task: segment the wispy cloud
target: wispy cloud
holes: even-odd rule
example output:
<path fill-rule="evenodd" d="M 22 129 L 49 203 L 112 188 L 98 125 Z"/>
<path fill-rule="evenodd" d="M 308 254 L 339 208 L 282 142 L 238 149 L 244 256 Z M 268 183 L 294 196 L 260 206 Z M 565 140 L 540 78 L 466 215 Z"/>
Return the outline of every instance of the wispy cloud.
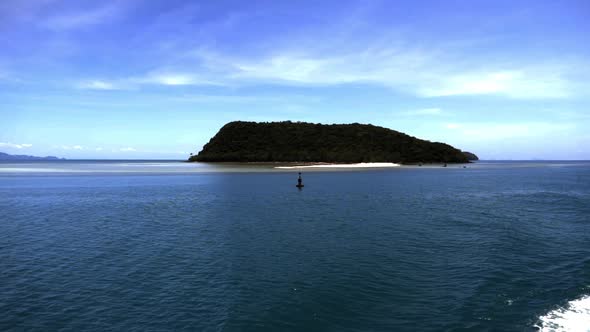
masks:
<path fill-rule="evenodd" d="M 54 145 L 53 148 L 56 149 L 60 149 L 68 151 L 88 151 L 99 152 L 106 151 L 105 148 L 101 147 L 86 146 L 78 145 Z M 111 151 L 114 152 L 134 152 L 138 151 L 138 150 L 132 147 L 123 147 L 119 148 L 112 148 Z"/>
<path fill-rule="evenodd" d="M 88 10 L 81 10 L 63 13 L 52 16 L 42 22 L 42 25 L 47 28 L 55 30 L 65 30 L 100 24 L 104 23 L 119 14 L 121 8 L 119 3 L 112 3 L 108 5 Z"/>
<path fill-rule="evenodd" d="M 155 23 L 151 28 L 168 33 L 169 25 L 178 24 L 186 34 L 182 34 L 182 40 L 176 40 L 158 61 L 154 61 L 151 70 L 123 77 L 114 77 L 109 80 L 90 80 L 83 88 L 105 90 L 139 88 L 145 85 L 154 85 L 171 87 L 212 85 L 217 86 L 265 85 L 328 86 L 353 84 L 372 85 L 386 87 L 402 93 L 424 98 L 483 95 L 517 99 L 530 99 L 567 98 L 585 90 L 579 87 L 580 79 L 573 79 L 571 75 L 590 65 L 588 59 L 567 57 L 524 58 L 499 52 L 492 55 L 474 53 L 466 40 L 443 40 L 425 45 L 420 43 L 407 32 L 387 31 L 373 37 L 365 31 L 352 28 L 315 27 L 313 35 L 304 29 L 299 35 L 295 33 L 286 38 L 269 37 L 270 33 L 261 35 L 256 44 L 273 45 L 252 50 L 247 40 L 242 43 L 244 52 L 228 51 L 214 42 L 203 43 L 196 46 L 190 36 L 195 33 L 191 15 L 182 10 L 161 16 L 164 21 Z M 366 18 L 361 15 L 338 19 L 347 22 L 363 22 Z M 234 29 L 239 29 L 240 19 L 229 25 Z M 207 31 L 213 36 L 217 30 Z"/>
<path fill-rule="evenodd" d="M 69 151 L 84 151 L 88 152 L 89 151 L 97 152 L 108 151 L 103 147 L 84 146 L 80 145 L 54 145 L 53 148 L 55 149 L 59 149 Z M 134 152 L 138 151 L 138 150 L 132 147 L 123 147 L 119 148 L 112 148 L 111 151 L 114 152 Z M 2 143 L 0 143 L 0 147 Z"/>
<path fill-rule="evenodd" d="M 201 80 L 197 79 L 194 75 L 173 73 L 174 74 L 165 74 L 149 75 L 148 77 L 131 80 L 139 83 L 156 84 L 173 86 L 192 85 L 201 83 Z"/>
<path fill-rule="evenodd" d="M 16 70 L 11 70 L 9 65 L 5 63 L 3 63 L 1 55 L 0 56 L 0 83 L 15 84 L 19 84 L 24 82 L 22 78 L 19 77 Z"/>
<path fill-rule="evenodd" d="M 529 71 L 525 70 L 491 71 L 493 72 L 468 72 L 451 75 L 445 78 L 440 79 L 430 86 L 426 85 L 420 86 L 418 90 L 418 94 L 428 97 L 439 97 L 465 95 L 500 95 L 513 98 L 564 98 L 569 96 L 573 91 L 570 90 L 569 84 L 561 72 L 539 72 Z"/>
<path fill-rule="evenodd" d="M 54 148 L 59 148 L 65 150 L 85 150 L 87 149 L 83 146 L 79 145 L 62 145 L 60 146 L 54 146 Z"/>
<path fill-rule="evenodd" d="M 438 98 L 464 96 L 493 96 L 515 99 L 564 99 L 586 92 L 588 71 L 574 79 L 581 69 L 590 67 L 590 62 L 585 58 L 571 58 L 576 54 L 567 54 L 557 57 L 548 53 L 544 57 L 534 58 L 498 51 L 483 54 L 475 52 L 468 40 L 444 38 L 425 44 L 410 32 L 395 25 L 388 26 L 379 35 L 373 35 L 364 30 L 371 11 L 358 10 L 346 17 L 338 17 L 338 21 L 351 23 L 345 26 L 326 24 L 314 26 L 311 34 L 308 26 L 289 30 L 288 38 L 273 32 L 263 33 L 255 41 L 247 38 L 238 42 L 240 52 L 215 39 L 222 39 L 221 33 L 230 31 L 240 35 L 238 30 L 249 21 L 246 14 L 229 14 L 217 20 L 196 24 L 194 17 L 200 6 L 191 4 L 161 13 L 143 30 L 140 47 L 147 54 L 158 54 L 141 61 L 150 66 L 139 66 L 138 72 L 119 75 L 112 72 L 75 83 L 76 88 L 98 90 L 125 90 L 156 86 L 171 88 L 191 86 L 250 86 L 255 85 L 308 86 L 317 87 L 355 84 L 386 87 L 401 93 L 422 98 Z M 94 8 L 60 13 L 43 20 L 45 27 L 63 30 L 101 24 L 117 18 L 127 9 L 122 2 L 116 1 Z M 155 36 L 164 36 L 165 42 L 154 41 L 154 46 L 146 45 Z M 255 47 L 251 45 L 264 45 L 269 47 Z"/>
<path fill-rule="evenodd" d="M 412 116 L 438 116 L 443 115 L 443 111 L 439 108 L 422 108 L 424 109 L 419 109 L 406 111 L 402 113 L 403 115 Z"/>
<path fill-rule="evenodd" d="M 19 149 L 28 148 L 32 147 L 32 144 L 18 144 L 7 142 L 0 142 L 0 147 L 10 148 L 14 148 Z"/>
<path fill-rule="evenodd" d="M 458 136 L 469 140 L 478 141 L 494 141 L 498 140 L 522 138 L 541 137 L 547 137 L 548 135 L 568 132 L 575 128 L 575 124 L 569 123 L 530 122 L 521 122 L 517 123 L 450 123 L 443 125 L 454 132 L 448 136 Z"/>
<path fill-rule="evenodd" d="M 90 80 L 92 81 L 88 81 L 82 82 L 78 84 L 78 88 L 84 89 L 101 90 L 116 90 L 120 88 L 114 84 L 114 83 L 106 81 L 100 80 Z"/>
<path fill-rule="evenodd" d="M 323 98 L 316 96 L 311 96 L 299 94 L 271 94 L 267 95 L 251 94 L 247 95 L 239 94 L 183 94 L 185 95 L 170 97 L 170 101 L 175 102 L 197 103 L 234 104 L 247 104 L 270 103 L 274 105 L 294 105 L 292 104 L 285 104 L 288 103 L 299 103 L 312 104 L 320 102 Z"/>
<path fill-rule="evenodd" d="M 422 97 L 439 97 L 473 95 L 493 95 L 506 97 L 527 99 L 534 98 L 568 98 L 574 91 L 573 83 L 567 79 L 568 71 L 573 72 L 574 68 L 541 64 L 529 66 L 489 64 L 489 70 L 474 70 L 460 63 L 445 62 L 431 56 L 424 51 L 387 49 L 377 50 L 371 49 L 342 56 L 323 56 L 317 57 L 285 54 L 277 55 L 257 61 L 237 60 L 226 65 L 234 70 L 229 76 L 235 79 L 270 81 L 275 83 L 316 85 L 361 84 L 372 84 L 385 86 L 410 93 Z"/>
<path fill-rule="evenodd" d="M 119 78 L 111 80 L 88 80 L 77 83 L 76 87 L 80 89 L 101 90 L 133 90 L 145 85 L 168 86 L 220 86 L 224 84 L 212 78 L 212 79 L 205 78 L 193 73 L 181 73 L 177 72 L 171 73 L 155 73 L 151 72 L 141 76 L 134 76 L 123 78 Z"/>
<path fill-rule="evenodd" d="M 153 70 L 144 75 L 132 77 L 125 79 L 125 83 L 132 85 L 139 85 L 146 84 L 170 86 L 202 85 L 225 85 L 216 79 L 209 73 L 202 74 L 193 70 L 184 70 L 180 71 L 176 70 Z"/>
<path fill-rule="evenodd" d="M 358 49 L 304 50 L 273 50 L 271 54 L 243 57 L 201 49 L 194 51 L 192 60 L 184 65 L 179 65 L 176 71 L 154 70 L 143 75 L 118 79 L 111 81 L 93 81 L 85 87 L 100 89 L 117 87 L 122 88 L 136 87 L 147 84 L 168 86 L 207 85 L 225 86 L 266 84 L 285 85 L 326 86 L 353 84 L 378 85 L 423 98 L 478 95 L 488 95 L 519 99 L 568 98 L 581 90 L 570 76 L 584 66 L 584 61 L 571 61 L 567 64 L 537 62 L 524 64 L 512 63 L 465 63 L 457 60 L 441 51 L 399 46 L 381 46 L 369 44 Z"/>

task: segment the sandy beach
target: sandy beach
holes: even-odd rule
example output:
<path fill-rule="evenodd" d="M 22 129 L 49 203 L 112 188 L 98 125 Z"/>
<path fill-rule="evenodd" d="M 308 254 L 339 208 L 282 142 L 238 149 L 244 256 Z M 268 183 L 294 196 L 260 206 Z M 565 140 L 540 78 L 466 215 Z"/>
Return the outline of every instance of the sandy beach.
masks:
<path fill-rule="evenodd" d="M 381 168 L 398 167 L 402 165 L 394 163 L 357 163 L 355 164 L 325 164 L 305 165 L 283 166 L 277 166 L 273 168 L 280 169 L 294 169 L 317 168 Z"/>

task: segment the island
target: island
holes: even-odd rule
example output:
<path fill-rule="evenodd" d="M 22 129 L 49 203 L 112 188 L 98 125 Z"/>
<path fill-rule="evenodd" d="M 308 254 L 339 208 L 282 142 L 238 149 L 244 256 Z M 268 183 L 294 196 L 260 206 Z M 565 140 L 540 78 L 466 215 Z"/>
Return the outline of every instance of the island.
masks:
<path fill-rule="evenodd" d="M 236 121 L 225 124 L 219 131 L 203 148 L 198 154 L 190 156 L 189 161 L 210 162 L 297 162 L 314 163 L 318 162 L 329 163 L 367 163 L 386 162 L 406 164 L 431 163 L 468 163 L 475 155 L 463 152 L 447 144 L 424 140 L 393 130 L 368 124 L 319 124 L 287 121 L 281 122 L 254 122 Z"/>
<path fill-rule="evenodd" d="M 477 161 L 479 160 L 478 156 L 473 153 L 465 151 L 463 151 L 463 153 L 467 158 L 470 161 Z"/>
<path fill-rule="evenodd" d="M 26 155 L 13 155 L 1 152 L 0 153 L 0 160 L 4 160 L 2 161 L 9 160 L 59 160 L 63 160 L 63 158 L 59 158 L 54 156 L 50 156 L 42 157 Z"/>

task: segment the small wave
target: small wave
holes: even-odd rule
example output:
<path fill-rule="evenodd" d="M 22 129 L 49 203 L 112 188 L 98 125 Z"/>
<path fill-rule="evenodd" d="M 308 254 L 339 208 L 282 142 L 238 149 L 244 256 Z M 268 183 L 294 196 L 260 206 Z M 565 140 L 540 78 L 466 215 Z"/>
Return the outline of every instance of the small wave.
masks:
<path fill-rule="evenodd" d="M 125 163 L 108 165 L 106 166 L 123 167 L 168 167 L 189 168 L 194 168 L 195 166 L 194 164 L 181 162 L 169 162 L 167 163 Z"/>
<path fill-rule="evenodd" d="M 565 306 L 556 309 L 539 318 L 539 322 L 537 326 L 540 331 L 583 331 L 585 332 L 590 331 L 590 296 L 585 296 L 581 298 L 571 301 Z"/>
<path fill-rule="evenodd" d="M 12 168 L 2 167 L 4 168 L 0 168 L 0 173 L 32 173 L 37 172 L 41 173 L 62 172 L 86 172 L 88 171 L 80 170 L 59 169 L 53 168 Z"/>

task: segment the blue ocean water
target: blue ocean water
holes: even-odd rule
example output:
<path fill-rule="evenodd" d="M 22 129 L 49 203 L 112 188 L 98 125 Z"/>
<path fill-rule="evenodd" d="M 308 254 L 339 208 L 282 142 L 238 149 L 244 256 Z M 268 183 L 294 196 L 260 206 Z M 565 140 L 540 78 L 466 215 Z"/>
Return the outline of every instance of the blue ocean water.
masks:
<path fill-rule="evenodd" d="M 590 162 L 482 162 L 466 167 L 405 167 L 369 170 L 303 171 L 305 189 L 295 189 L 297 172 L 264 166 L 217 166 L 170 162 L 37 162 L 0 164 L 0 331 L 77 331 L 81 330 L 154 331 L 503 331 L 590 329 L 590 220 Z"/>

